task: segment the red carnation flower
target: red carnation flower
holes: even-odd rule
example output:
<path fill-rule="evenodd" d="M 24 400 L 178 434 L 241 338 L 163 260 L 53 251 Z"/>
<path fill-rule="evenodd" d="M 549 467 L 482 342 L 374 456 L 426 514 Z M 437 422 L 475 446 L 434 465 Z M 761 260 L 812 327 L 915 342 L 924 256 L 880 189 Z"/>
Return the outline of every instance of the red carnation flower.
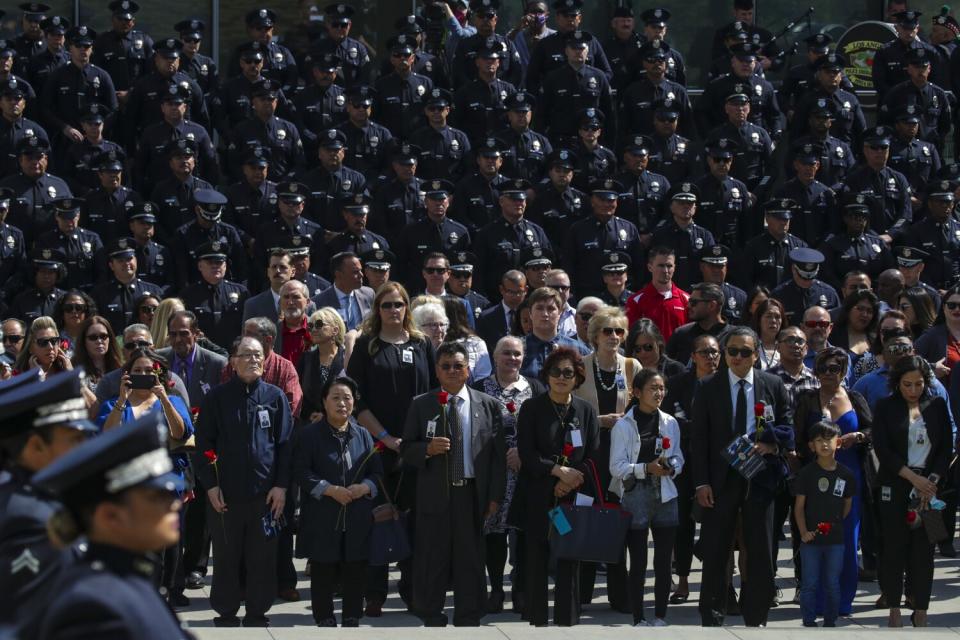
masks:
<path fill-rule="evenodd" d="M 571 456 L 574 450 L 574 446 L 570 443 L 565 443 L 563 446 L 562 453 L 563 457 L 568 458 Z"/>
<path fill-rule="evenodd" d="M 60 342 L 60 349 L 65 351 L 70 349 L 70 342 L 66 339 L 62 339 Z"/>
<path fill-rule="evenodd" d="M 212 464 L 216 463 L 219 460 L 215 451 L 210 449 L 203 452 L 204 457 L 206 458 L 208 462 Z"/>
<path fill-rule="evenodd" d="M 379 453 L 380 453 L 384 452 L 387 448 L 385 444 L 381 441 L 377 441 L 374 445 L 374 450 Z"/>
<path fill-rule="evenodd" d="M 195 419 L 199 414 L 200 412 L 200 408 L 198 407 L 191 407 L 190 410 L 191 417 Z"/>
<path fill-rule="evenodd" d="M 161 370 L 161 366 L 158 362 L 154 362 L 153 364 L 153 368 L 155 371 L 159 371 Z"/>
<path fill-rule="evenodd" d="M 765 405 L 761 402 L 757 402 L 754 407 L 755 417 L 763 417 L 765 410 Z"/>
<path fill-rule="evenodd" d="M 662 437 L 661 440 L 662 445 L 661 445 L 664 450 L 668 450 L 669 449 L 671 445 L 671 441 L 669 437 Z"/>
<path fill-rule="evenodd" d="M 506 408 L 510 414 L 512 414 L 516 413 L 517 409 L 517 407 L 514 401 L 510 401 L 506 404 Z"/>
<path fill-rule="evenodd" d="M 445 406 L 448 402 L 449 396 L 448 392 L 444 391 L 439 391 L 437 394 L 437 400 L 441 406 Z"/>
<path fill-rule="evenodd" d="M 817 533 L 823 535 L 829 535 L 832 529 L 832 523 L 826 522 L 821 522 L 817 524 Z"/>
<path fill-rule="evenodd" d="M 906 515 L 906 522 L 912 525 L 916 521 L 917 517 L 917 512 L 914 510 L 909 510 Z"/>

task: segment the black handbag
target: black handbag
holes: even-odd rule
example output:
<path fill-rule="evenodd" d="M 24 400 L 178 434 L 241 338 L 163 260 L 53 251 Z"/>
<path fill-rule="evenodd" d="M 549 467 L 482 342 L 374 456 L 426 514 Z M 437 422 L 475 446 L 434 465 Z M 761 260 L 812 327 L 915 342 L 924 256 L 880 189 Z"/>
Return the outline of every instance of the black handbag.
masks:
<path fill-rule="evenodd" d="M 562 535 L 553 523 L 550 527 L 549 538 L 552 555 L 557 559 L 612 564 L 618 564 L 623 561 L 626 537 L 632 521 L 632 514 L 623 510 L 615 503 L 607 503 L 603 501 L 604 493 L 593 461 L 588 461 L 596 492 L 594 505 L 588 506 L 576 506 L 572 504 L 563 504 L 558 506 L 569 525 L 569 530 Z"/>
<path fill-rule="evenodd" d="M 387 503 L 373 509 L 372 515 L 373 523 L 371 528 L 368 564 L 372 566 L 384 566 L 407 559 L 412 555 L 412 548 L 410 542 L 408 519 L 408 512 L 400 511 L 392 501 L 381 480 L 380 486 Z"/>

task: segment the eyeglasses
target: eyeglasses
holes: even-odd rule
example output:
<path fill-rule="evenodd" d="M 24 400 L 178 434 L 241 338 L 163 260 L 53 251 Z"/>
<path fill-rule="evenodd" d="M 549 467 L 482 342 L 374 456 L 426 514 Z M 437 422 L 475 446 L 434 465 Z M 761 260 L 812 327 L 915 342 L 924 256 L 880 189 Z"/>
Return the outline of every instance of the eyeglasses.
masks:
<path fill-rule="evenodd" d="M 423 323 L 421 326 L 428 329 L 434 330 L 447 329 L 449 325 L 447 323 L 439 322 L 430 322 L 428 323 Z"/>
<path fill-rule="evenodd" d="M 641 344 L 635 345 L 634 350 L 633 348 L 633 353 L 640 353 L 641 351 L 646 352 L 651 352 L 656 349 L 656 345 L 650 343 L 645 344 Z"/>
<path fill-rule="evenodd" d="M 402 301 L 397 301 L 393 302 L 387 301 L 389 302 L 383 302 L 379 305 L 381 309 L 386 310 L 401 309 L 406 306 L 406 303 Z"/>
<path fill-rule="evenodd" d="M 132 351 L 139 348 L 149 348 L 153 346 L 151 342 L 140 340 L 138 341 L 128 342 L 123 345 L 125 350 Z"/>
<path fill-rule="evenodd" d="M 688 301 L 689 306 L 695 306 L 700 303 L 704 303 L 709 302 L 709 301 L 705 299 L 701 299 L 693 298 L 692 297 L 688 299 Z"/>
<path fill-rule="evenodd" d="M 472 272 L 468 271 L 451 271 L 451 277 L 457 279 L 464 279 L 462 280 L 468 279 L 472 276 Z"/>
<path fill-rule="evenodd" d="M 23 335 L 9 334 L 11 335 L 4 335 L 2 339 L 4 343 L 18 344 L 23 341 L 25 336 Z"/>
<path fill-rule="evenodd" d="M 624 328 L 620 327 L 603 327 L 601 330 L 604 336 L 610 336 L 616 334 L 617 336 L 622 338 L 626 332 Z"/>
<path fill-rule="evenodd" d="M 323 322 L 319 320 L 315 322 L 308 322 L 307 327 L 309 331 L 313 331 L 322 329 L 325 326 Z"/>
<path fill-rule="evenodd" d="M 240 359 L 248 361 L 257 362 L 262 361 L 265 356 L 261 353 L 251 352 L 249 353 L 238 353 L 234 356 Z"/>
<path fill-rule="evenodd" d="M 441 371 L 463 371 L 467 365 L 463 363 L 445 363 L 437 366 Z"/>
<path fill-rule="evenodd" d="M 39 338 L 35 339 L 36 345 L 42 348 L 47 348 L 58 345 L 60 341 L 60 337 L 51 337 L 49 338 Z"/>
<path fill-rule="evenodd" d="M 710 358 L 716 358 L 720 356 L 720 351 L 717 349 L 702 349 L 694 352 L 695 354 Z"/>
<path fill-rule="evenodd" d="M 139 308 L 139 312 L 152 315 L 156 313 L 159 307 L 155 305 L 144 305 Z"/>
<path fill-rule="evenodd" d="M 804 322 L 804 326 L 811 329 L 816 328 L 825 329 L 829 327 L 831 323 L 830 321 L 817 321 L 809 320 Z"/>
<path fill-rule="evenodd" d="M 513 290 L 504 288 L 503 291 L 503 296 L 512 296 L 517 297 L 522 296 L 526 293 L 526 289 Z"/>
<path fill-rule="evenodd" d="M 745 348 L 727 347 L 726 350 L 727 355 L 731 357 L 735 357 L 748 358 L 753 356 L 755 352 L 753 349 Z"/>
<path fill-rule="evenodd" d="M 790 345 L 801 346 L 807 343 L 804 338 L 793 336 L 791 337 L 787 337 L 779 342 L 784 343 Z"/>
<path fill-rule="evenodd" d="M 549 284 L 545 286 L 547 286 L 552 288 L 562 293 L 568 291 L 572 288 L 568 285 L 549 285 Z"/>
<path fill-rule="evenodd" d="M 63 311 L 66 313 L 86 313 L 88 309 L 88 305 L 84 304 L 74 303 L 68 303 L 63 305 Z"/>
<path fill-rule="evenodd" d="M 576 374 L 575 370 L 572 368 L 567 368 L 561 369 L 558 367 L 552 367 L 548 372 L 549 376 L 554 378 L 573 379 Z"/>
<path fill-rule="evenodd" d="M 428 274 L 439 275 L 443 274 L 448 272 L 448 269 L 444 267 L 424 267 L 424 272 Z"/>
<path fill-rule="evenodd" d="M 105 333 L 100 334 L 91 334 L 86 336 L 87 340 L 98 342 L 105 342 L 109 340 L 110 336 Z"/>
<path fill-rule="evenodd" d="M 886 349 L 890 354 L 895 355 L 901 355 L 914 352 L 914 346 L 911 344 L 893 344 L 887 346 Z"/>
<path fill-rule="evenodd" d="M 593 314 L 592 313 L 584 312 L 580 312 L 578 315 L 580 319 L 584 322 L 589 323 L 593 316 Z"/>
<path fill-rule="evenodd" d="M 949 310 L 954 311 L 958 309 L 960 309 L 960 302 L 954 301 L 949 301 L 944 303 L 944 306 Z"/>
<path fill-rule="evenodd" d="M 816 372 L 819 374 L 827 374 L 836 375 L 840 374 L 843 370 L 842 366 L 838 364 L 824 364 L 826 365 L 821 365 L 816 368 Z"/>

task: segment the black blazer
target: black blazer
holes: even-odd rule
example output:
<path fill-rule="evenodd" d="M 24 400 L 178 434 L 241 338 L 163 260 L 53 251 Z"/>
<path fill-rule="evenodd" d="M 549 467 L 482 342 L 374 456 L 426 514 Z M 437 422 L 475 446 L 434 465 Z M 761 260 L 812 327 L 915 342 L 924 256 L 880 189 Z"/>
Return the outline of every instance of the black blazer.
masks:
<path fill-rule="evenodd" d="M 427 421 L 437 420 L 443 410 L 437 398 L 438 388 L 414 398 L 407 413 L 400 451 L 403 461 L 417 469 L 416 500 L 417 512 L 430 515 L 445 514 L 449 507 L 448 455 L 427 457 L 426 451 L 429 439 L 427 435 Z M 469 388 L 472 436 L 471 441 L 476 487 L 478 516 L 482 517 L 491 501 L 499 503 L 503 501 L 506 484 L 506 449 L 502 421 L 502 408 L 499 402 L 487 394 Z M 438 434 L 441 425 L 438 420 Z"/>
<path fill-rule="evenodd" d="M 898 393 L 877 401 L 873 425 L 873 444 L 880 466 L 878 474 L 878 482 L 889 485 L 894 483 L 899 477 L 899 471 L 907 463 L 909 417 L 907 404 Z M 931 444 L 931 450 L 924 469 L 924 476 L 935 472 L 943 479 L 946 475 L 953 451 L 952 434 L 946 402 L 942 398 L 934 396 L 921 400 L 921 413 L 926 425 Z"/>
<path fill-rule="evenodd" d="M 506 317 L 501 304 L 497 303 L 483 310 L 476 321 L 476 330 L 477 334 L 486 344 L 489 352 L 492 354 L 499 339 L 509 333 L 511 328 L 507 326 Z"/>
<path fill-rule="evenodd" d="M 693 462 L 692 466 L 694 486 L 710 485 L 715 495 L 721 491 L 729 473 L 735 473 L 721 455 L 734 436 L 733 425 L 733 409 L 727 367 L 722 367 L 718 372 L 703 380 L 693 405 Z M 761 402 L 772 407 L 774 416 L 773 425 L 769 425 L 759 440 L 771 444 L 777 444 L 782 451 L 793 449 L 792 407 L 784 384 L 777 376 L 761 371 L 754 370 L 754 402 Z M 753 482 L 774 488 L 784 474 L 782 462 L 777 458 L 755 477 Z"/>

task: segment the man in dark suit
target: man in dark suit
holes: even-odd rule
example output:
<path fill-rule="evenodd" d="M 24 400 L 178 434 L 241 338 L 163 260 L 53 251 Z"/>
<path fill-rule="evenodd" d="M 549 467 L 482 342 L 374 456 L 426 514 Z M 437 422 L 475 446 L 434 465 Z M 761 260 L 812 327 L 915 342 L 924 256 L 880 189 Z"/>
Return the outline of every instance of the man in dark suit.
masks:
<path fill-rule="evenodd" d="M 496 344 L 500 338 L 510 333 L 512 321 L 517 309 L 526 298 L 527 290 L 527 280 L 523 272 L 516 270 L 507 270 L 500 279 L 499 290 L 501 298 L 500 304 L 495 304 L 483 310 L 475 323 L 478 336 L 484 340 L 490 353 L 494 351 Z"/>
<path fill-rule="evenodd" d="M 373 304 L 374 292 L 372 288 L 363 285 L 363 268 L 359 257 L 351 252 L 340 252 L 331 258 L 331 271 L 334 277 L 334 285 L 312 298 L 317 309 L 331 307 L 337 310 L 344 322 L 348 331 L 357 328 L 368 313 Z"/>
<path fill-rule="evenodd" d="M 454 626 L 478 626 L 484 613 L 486 600 L 483 525 L 484 519 L 495 513 L 504 495 L 506 480 L 506 449 L 499 402 L 489 396 L 465 386 L 469 375 L 467 351 L 461 343 L 449 342 L 441 345 L 436 352 L 436 372 L 441 388 L 414 398 L 407 416 L 400 452 L 404 462 L 417 468 L 413 608 L 428 626 L 446 626 L 447 619 L 443 612 L 448 582 L 451 575 L 454 589 Z"/>
<path fill-rule="evenodd" d="M 253 317 L 267 317 L 276 323 L 279 319 L 278 313 L 280 298 L 280 288 L 293 277 L 294 271 L 291 262 L 291 257 L 285 250 L 271 247 L 266 272 L 266 276 L 269 286 L 262 292 L 250 298 L 244 303 L 243 316 L 243 321 Z"/>
<path fill-rule="evenodd" d="M 738 514 L 742 516 L 743 542 L 749 554 L 739 605 L 747 626 L 765 626 L 775 590 L 771 548 L 773 542 L 772 519 L 773 499 L 778 486 L 784 477 L 783 455 L 794 448 L 791 407 L 786 389 L 779 377 L 753 369 L 760 343 L 755 333 L 747 327 L 737 326 L 728 333 L 724 346 L 725 366 L 703 383 L 694 402 L 693 431 L 693 477 L 697 501 L 704 510 L 702 530 L 703 583 L 699 606 L 703 626 L 722 626 L 728 591 L 728 564 Z M 755 443 L 755 451 L 765 457 L 766 467 L 748 481 L 728 464 L 722 454 L 733 438 L 743 434 Z"/>

